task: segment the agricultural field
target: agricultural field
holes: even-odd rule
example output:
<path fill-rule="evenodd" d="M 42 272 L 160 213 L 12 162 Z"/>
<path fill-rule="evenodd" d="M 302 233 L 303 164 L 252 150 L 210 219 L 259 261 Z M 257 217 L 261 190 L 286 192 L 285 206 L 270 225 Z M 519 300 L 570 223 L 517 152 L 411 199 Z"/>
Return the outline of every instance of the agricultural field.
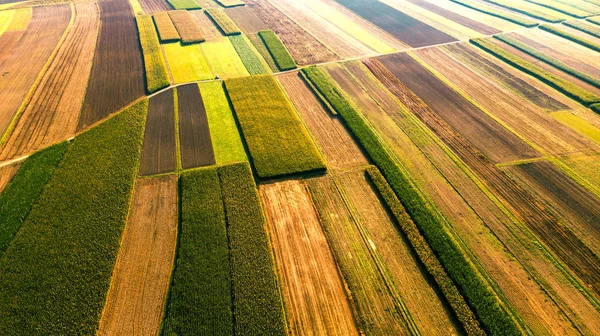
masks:
<path fill-rule="evenodd" d="M 266 335 L 270 336 L 423 335 L 509 336 L 524 335 L 600 335 L 600 0 L 2 0 L 0 10 L 0 335 Z"/>

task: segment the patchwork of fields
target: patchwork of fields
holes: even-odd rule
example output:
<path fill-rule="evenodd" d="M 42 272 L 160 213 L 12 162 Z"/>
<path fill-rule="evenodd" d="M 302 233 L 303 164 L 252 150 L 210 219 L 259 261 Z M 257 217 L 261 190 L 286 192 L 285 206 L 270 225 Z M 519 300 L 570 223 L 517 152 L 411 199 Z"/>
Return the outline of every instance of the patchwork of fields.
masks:
<path fill-rule="evenodd" d="M 600 335 L 600 0 L 64 0 L 2 1 L 0 10 L 0 335 Z"/>

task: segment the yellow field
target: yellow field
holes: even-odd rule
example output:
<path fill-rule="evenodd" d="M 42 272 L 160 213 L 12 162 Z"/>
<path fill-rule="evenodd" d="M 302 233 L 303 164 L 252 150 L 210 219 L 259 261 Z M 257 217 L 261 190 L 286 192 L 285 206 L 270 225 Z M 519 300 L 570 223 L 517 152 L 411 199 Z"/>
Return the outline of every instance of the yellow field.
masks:
<path fill-rule="evenodd" d="M 586 136 L 594 141 L 600 145 L 600 130 L 589 123 L 583 119 L 567 111 L 560 111 L 558 112 L 551 113 L 552 117 L 571 128 Z"/>
<path fill-rule="evenodd" d="M 168 63 L 172 78 L 175 84 L 202 80 L 206 80 L 214 78 L 206 59 L 203 54 L 199 44 L 183 45 L 179 42 L 174 42 L 163 44 L 163 48 L 167 62 Z"/>
<path fill-rule="evenodd" d="M 15 11 L 13 10 L 6 10 L 8 11 L 4 11 L 0 12 L 0 35 L 4 33 L 7 29 L 14 15 Z"/>
<path fill-rule="evenodd" d="M 32 8 L 31 7 L 25 8 L 15 10 L 13 17 L 9 25 L 6 30 L 8 31 L 12 31 L 25 30 L 28 25 L 32 15 Z"/>
<path fill-rule="evenodd" d="M 144 11 L 140 4 L 138 0 L 129 0 L 129 2 L 132 8 L 135 15 L 143 15 L 144 13 Z"/>
<path fill-rule="evenodd" d="M 568 167 L 574 171 L 577 175 L 585 180 L 589 185 L 594 186 L 600 186 L 600 157 L 596 155 L 591 155 L 589 156 L 580 156 L 569 158 L 563 161 Z M 600 192 L 597 190 L 590 190 L 598 195 Z"/>
<path fill-rule="evenodd" d="M 201 46 L 202 50 L 213 73 L 221 78 L 227 78 L 245 76 L 250 76 L 230 41 L 227 37 L 222 37 L 217 39 L 203 43 Z"/>

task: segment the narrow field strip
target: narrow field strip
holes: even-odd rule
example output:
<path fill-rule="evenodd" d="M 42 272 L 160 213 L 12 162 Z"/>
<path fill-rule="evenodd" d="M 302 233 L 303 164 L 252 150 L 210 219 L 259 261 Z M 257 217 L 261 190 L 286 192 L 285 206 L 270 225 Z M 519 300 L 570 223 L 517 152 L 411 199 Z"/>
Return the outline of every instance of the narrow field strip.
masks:
<path fill-rule="evenodd" d="M 567 21 L 563 22 L 563 24 L 569 27 L 576 29 L 593 36 L 599 38 L 600 38 L 600 28 L 596 25 L 584 22 L 585 21 Z"/>
<path fill-rule="evenodd" d="M 276 34 L 272 31 L 269 30 L 259 31 L 258 35 L 268 50 L 280 71 L 284 71 L 291 70 L 297 68 L 296 63 L 287 49 Z"/>
<path fill-rule="evenodd" d="M 212 73 L 221 78 L 225 79 L 226 78 L 248 76 L 250 75 L 228 37 L 223 37 L 203 43 L 201 47 L 204 55 L 211 69 Z"/>
<path fill-rule="evenodd" d="M 203 80 L 213 79 L 214 76 L 204 55 L 200 46 L 196 44 L 184 45 L 180 42 L 170 42 L 162 45 L 163 49 L 174 84 L 178 84 Z"/>
<path fill-rule="evenodd" d="M 237 7 L 224 9 L 228 15 L 244 33 L 249 35 L 259 33 L 257 32 L 261 30 L 265 30 L 269 28 L 257 15 L 249 6 Z"/>
<path fill-rule="evenodd" d="M 179 243 L 175 265 L 163 327 L 163 334 L 192 335 L 231 335 L 233 331 L 233 317 L 232 294 L 230 271 L 229 246 L 224 208 L 218 174 L 215 168 L 207 168 L 183 173 L 180 178 L 181 205 Z"/>
<path fill-rule="evenodd" d="M 226 12 L 221 9 L 207 9 L 205 12 L 215 23 L 226 36 L 233 35 L 237 35 L 241 34 L 241 30 L 239 28 L 229 17 Z"/>
<path fill-rule="evenodd" d="M 563 13 L 573 17 L 580 18 L 584 18 L 592 15 L 592 13 L 586 11 L 567 4 L 556 1 L 538 0 L 526 0 L 526 1 Z"/>
<path fill-rule="evenodd" d="M 278 176 L 326 170 L 324 161 L 304 126 L 274 78 L 269 75 L 264 75 L 234 79 L 229 79 L 225 81 L 227 92 L 230 98 L 249 150 L 253 165 L 259 178 L 269 178 Z"/>
<path fill-rule="evenodd" d="M 175 172 L 177 168 L 176 155 L 175 121 L 174 98 L 173 89 L 169 89 L 150 98 L 149 103 L 148 114 L 144 136 L 144 142 L 140 162 L 140 167 L 139 174 L 143 176 L 146 175 L 152 175 L 171 172 Z"/>
<path fill-rule="evenodd" d="M 254 48 L 254 47 L 250 45 L 246 37 L 242 35 L 237 35 L 228 37 L 245 67 L 249 75 L 255 75 L 268 74 L 269 72 L 265 63 L 257 53 Z"/>
<path fill-rule="evenodd" d="M 203 8 L 194 0 L 166 0 L 174 9 L 179 10 L 198 10 Z"/>
<path fill-rule="evenodd" d="M 178 10 L 174 11 L 168 11 L 169 16 L 179 35 L 181 39 L 181 42 L 187 44 L 204 42 L 206 40 L 204 34 L 200 28 L 189 13 L 185 10 Z"/>
<path fill-rule="evenodd" d="M 248 163 L 241 163 L 219 167 L 218 171 L 228 228 L 230 248 L 231 271 L 233 290 L 236 334 L 249 335 L 285 335 L 287 329 L 281 293 L 268 236 L 265 230 L 265 218 L 263 214 L 257 189 Z"/>
<path fill-rule="evenodd" d="M 136 18 L 140 41 L 142 47 L 144 60 L 146 83 L 147 92 L 152 93 L 170 85 L 167 67 L 153 23 L 152 16 L 148 15 L 138 15 Z"/>
<path fill-rule="evenodd" d="M 138 0 L 140 1 L 140 5 L 144 13 L 150 15 L 154 14 L 158 12 L 171 10 L 172 8 L 168 3 L 166 0 Z M 137 11 L 134 10 L 134 11 L 137 15 Z"/>
<path fill-rule="evenodd" d="M 555 119 L 585 136 L 594 141 L 595 143 L 600 145 L 600 129 L 590 124 L 590 123 L 574 114 L 569 111 L 560 111 L 551 113 L 551 116 Z"/>
<path fill-rule="evenodd" d="M 547 31 L 574 42 L 584 46 L 595 51 L 600 52 L 600 44 L 594 42 L 581 37 L 556 27 L 548 25 L 541 25 L 540 28 Z"/>
<path fill-rule="evenodd" d="M 466 7 L 492 16 L 497 17 L 516 24 L 526 27 L 533 27 L 537 25 L 537 22 L 518 15 L 516 15 L 507 11 L 500 10 L 490 6 L 487 6 L 481 3 L 468 0 L 449 0 Z"/>
<path fill-rule="evenodd" d="M 560 22 L 566 20 L 570 18 L 569 16 L 551 9 L 538 6 L 532 3 L 527 3 L 526 1 L 504 0 L 484 0 L 488 2 L 531 17 L 549 22 L 555 23 Z"/>
<path fill-rule="evenodd" d="M 264 43 L 260 37 L 256 34 L 253 34 L 246 36 L 262 57 L 265 61 L 272 73 L 273 72 L 278 72 L 279 70 L 272 56 Z"/>
<path fill-rule="evenodd" d="M 205 11 L 196 10 L 194 11 L 188 11 L 188 12 L 201 29 L 205 35 L 205 39 L 209 41 L 220 37 L 225 36 L 211 18 L 207 15 Z M 212 3 L 216 5 L 215 0 L 206 0 Z"/>
<path fill-rule="evenodd" d="M 154 21 L 161 42 L 171 42 L 180 41 L 181 38 L 170 17 L 168 11 L 161 11 L 153 14 Z"/>
<path fill-rule="evenodd" d="M 239 0 L 214 0 L 218 3 L 223 7 L 230 8 L 232 7 L 245 6 L 245 4 L 243 1 Z"/>
<path fill-rule="evenodd" d="M 215 164 L 214 154 L 205 106 L 197 84 L 189 84 L 177 87 L 179 126 L 179 138 L 181 146 L 181 154 L 182 168 L 187 169 Z"/>
<path fill-rule="evenodd" d="M 125 223 L 141 150 L 147 101 L 142 101 L 105 122 L 75 138 L 57 169 L 13 241 L 0 260 L 0 280 L 3 285 L 0 289 L 0 326 L 6 335 L 43 334 L 92 334 L 96 332 L 101 312 L 103 308 Z"/>
<path fill-rule="evenodd" d="M 177 176 L 165 176 L 156 178 L 138 179 L 135 183 L 127 222 L 123 234 L 105 305 L 97 333 L 99 335 L 134 334 L 155 335 L 159 334 L 174 261 L 177 242 L 178 212 Z"/>

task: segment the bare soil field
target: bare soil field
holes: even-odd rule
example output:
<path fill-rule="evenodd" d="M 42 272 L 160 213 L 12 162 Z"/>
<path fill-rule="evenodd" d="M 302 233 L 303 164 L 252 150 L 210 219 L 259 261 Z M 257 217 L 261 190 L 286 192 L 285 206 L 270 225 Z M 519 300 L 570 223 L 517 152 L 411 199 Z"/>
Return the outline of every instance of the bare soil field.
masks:
<path fill-rule="evenodd" d="M 235 23 L 245 34 L 256 34 L 262 30 L 267 30 L 270 28 L 247 6 L 238 6 L 224 9 L 227 14 Z"/>
<path fill-rule="evenodd" d="M 12 49 L 0 65 L 2 69 L 2 79 L 0 83 L 0 134 L 4 133 L 35 82 L 63 35 L 71 17 L 71 8 L 66 5 L 43 7 L 34 7 L 31 22 L 16 45 Z"/>
<path fill-rule="evenodd" d="M 155 12 L 164 11 L 168 11 L 173 9 L 166 0 L 140 0 L 140 4 L 145 14 L 154 14 Z"/>
<path fill-rule="evenodd" d="M 23 113 L 10 136 L 0 152 L 0 160 L 4 160 L 25 155 L 73 136 L 75 132 L 91 68 L 91 64 L 96 46 L 96 39 L 100 23 L 97 3 L 82 3 L 75 5 L 75 19 L 64 41 L 59 48 L 57 53 Z"/>
<path fill-rule="evenodd" d="M 175 119 L 173 89 L 170 89 L 150 98 L 142 151 L 140 162 L 140 175 L 150 175 L 175 171 L 177 167 L 176 158 Z"/>
<path fill-rule="evenodd" d="M 6 31 L 0 35 L 0 64 L 2 64 L 11 53 L 12 50 L 17 44 L 23 35 L 25 31 L 23 30 L 19 30 L 17 31 Z"/>
<path fill-rule="evenodd" d="M 367 165 L 368 161 L 360 148 L 346 130 L 341 122 L 328 111 L 326 111 L 321 103 L 297 72 L 287 74 L 278 76 L 279 81 L 309 130 L 322 152 L 323 152 L 329 168 L 338 169 Z"/>
<path fill-rule="evenodd" d="M 137 180 L 134 187 L 133 198 L 127 223 L 123 233 L 120 249 L 112 276 L 111 283 L 97 334 L 102 335 L 132 334 L 158 335 L 161 323 L 170 282 L 177 241 L 177 197 L 177 176 L 165 176 L 165 177 Z"/>
<path fill-rule="evenodd" d="M 0 167 L 0 194 L 8 184 L 12 178 L 17 172 L 20 168 L 21 162 L 17 162 Z"/>
<path fill-rule="evenodd" d="M 272 184 L 260 185 L 261 197 L 264 203 L 267 222 L 282 282 L 283 294 L 292 335 L 358 335 L 351 307 L 346 295 L 346 289 L 341 277 L 311 200 L 304 185 L 298 181 L 289 181 Z"/>
<path fill-rule="evenodd" d="M 256 13 L 258 17 L 270 27 L 278 36 L 288 49 L 298 65 L 306 65 L 333 61 L 339 59 L 334 53 L 292 21 L 280 11 L 274 7 L 266 0 L 247 0 L 247 5 Z"/>
<path fill-rule="evenodd" d="M 208 122 L 205 107 L 197 84 L 190 84 L 177 87 L 179 122 L 179 135 L 181 147 L 181 152 L 182 168 L 186 169 L 215 164 L 214 154 Z"/>
<path fill-rule="evenodd" d="M 145 87 L 144 70 L 140 45 L 136 26 L 131 8 L 128 2 L 117 0 L 99 2 L 101 25 L 90 77 L 77 129 L 79 131 L 84 129 L 115 112 L 124 106 L 145 94 Z"/>
<path fill-rule="evenodd" d="M 207 41 L 209 41 L 225 36 L 221 31 L 210 18 L 206 15 L 204 11 L 196 10 L 192 11 L 187 11 L 198 25 L 204 34 Z"/>

